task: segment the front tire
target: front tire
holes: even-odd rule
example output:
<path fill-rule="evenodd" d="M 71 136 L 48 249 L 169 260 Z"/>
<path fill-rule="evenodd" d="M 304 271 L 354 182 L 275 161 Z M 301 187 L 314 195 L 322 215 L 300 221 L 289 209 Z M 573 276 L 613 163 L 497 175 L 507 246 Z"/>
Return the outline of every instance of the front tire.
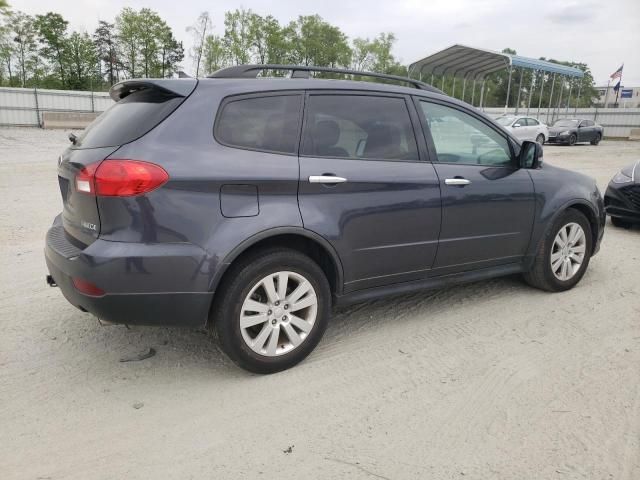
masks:
<path fill-rule="evenodd" d="M 571 134 L 568 141 L 568 145 L 571 146 L 575 145 L 577 138 L 575 134 Z"/>
<path fill-rule="evenodd" d="M 585 215 L 574 209 L 568 209 L 557 218 L 539 242 L 535 261 L 532 269 L 524 274 L 525 281 L 532 286 L 546 291 L 557 292 L 571 289 L 581 280 L 588 266 L 592 250 L 592 233 L 590 224 Z"/>
<path fill-rule="evenodd" d="M 222 350 L 240 367 L 251 372 L 262 374 L 274 373 L 292 367 L 307 357 L 320 341 L 327 327 L 331 305 L 331 293 L 328 281 L 322 269 L 311 259 L 298 251 L 281 248 L 276 248 L 258 252 L 245 258 L 231 268 L 222 287 L 216 293 L 217 300 L 212 310 L 212 322 Z"/>
<path fill-rule="evenodd" d="M 539 134 L 536 138 L 536 142 L 540 144 L 541 145 L 543 145 L 545 141 L 545 138 L 543 134 Z"/>

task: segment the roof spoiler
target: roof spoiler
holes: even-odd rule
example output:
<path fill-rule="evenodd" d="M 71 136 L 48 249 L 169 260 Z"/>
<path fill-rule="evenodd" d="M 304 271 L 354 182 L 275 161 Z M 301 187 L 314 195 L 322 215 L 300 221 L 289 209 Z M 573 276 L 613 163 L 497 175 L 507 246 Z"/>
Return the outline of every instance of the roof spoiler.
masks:
<path fill-rule="evenodd" d="M 197 84 L 197 80 L 192 78 L 184 78 L 182 79 L 134 79 L 122 81 L 112 86 L 109 91 L 110 97 L 116 102 L 136 91 L 147 89 L 155 89 L 174 96 L 185 97 L 189 95 L 195 88 Z"/>

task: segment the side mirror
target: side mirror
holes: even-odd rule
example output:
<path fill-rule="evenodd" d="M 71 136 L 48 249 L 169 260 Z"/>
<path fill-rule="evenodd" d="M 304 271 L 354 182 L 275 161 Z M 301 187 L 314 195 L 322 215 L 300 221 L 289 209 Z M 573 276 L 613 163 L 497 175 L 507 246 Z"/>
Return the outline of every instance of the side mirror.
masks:
<path fill-rule="evenodd" d="M 520 123 L 517 123 L 513 124 L 513 126 L 514 128 L 519 127 L 521 127 L 521 124 Z"/>
<path fill-rule="evenodd" d="M 581 124 L 577 127 L 580 128 L 582 128 L 586 125 Z"/>
<path fill-rule="evenodd" d="M 540 168 L 543 162 L 543 148 L 539 143 L 530 141 L 524 141 L 522 144 L 519 157 L 519 164 L 522 168 L 533 169 Z"/>

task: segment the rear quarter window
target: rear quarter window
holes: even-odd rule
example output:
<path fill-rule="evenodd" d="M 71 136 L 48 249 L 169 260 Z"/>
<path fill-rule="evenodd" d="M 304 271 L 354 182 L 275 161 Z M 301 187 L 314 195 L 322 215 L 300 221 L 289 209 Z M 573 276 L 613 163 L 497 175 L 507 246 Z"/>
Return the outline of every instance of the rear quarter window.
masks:
<path fill-rule="evenodd" d="M 227 146 L 246 149 L 277 153 L 296 154 L 298 145 L 298 135 L 302 101 L 302 96 L 298 94 L 281 95 L 257 96 L 232 99 L 223 104 L 214 128 L 214 135 L 217 141 Z"/>
<path fill-rule="evenodd" d="M 185 97 L 179 96 L 157 89 L 145 89 L 130 94 L 107 109 L 92 122 L 79 137 L 73 148 L 92 148 L 118 146 L 128 143 L 146 134 L 167 117 L 184 101 Z"/>

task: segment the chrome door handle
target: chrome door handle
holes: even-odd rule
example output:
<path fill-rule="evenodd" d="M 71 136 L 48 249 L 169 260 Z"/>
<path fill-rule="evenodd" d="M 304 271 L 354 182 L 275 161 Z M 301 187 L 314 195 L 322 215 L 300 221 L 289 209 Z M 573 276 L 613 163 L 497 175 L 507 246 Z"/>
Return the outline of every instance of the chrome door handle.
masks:
<path fill-rule="evenodd" d="M 328 175 L 319 175 L 315 176 L 313 175 L 308 178 L 309 183 L 332 184 L 344 183 L 347 182 L 347 179 L 343 177 Z"/>
<path fill-rule="evenodd" d="M 463 178 L 449 178 L 444 180 L 446 185 L 455 186 L 463 186 L 468 185 L 472 182 L 471 181 Z"/>

